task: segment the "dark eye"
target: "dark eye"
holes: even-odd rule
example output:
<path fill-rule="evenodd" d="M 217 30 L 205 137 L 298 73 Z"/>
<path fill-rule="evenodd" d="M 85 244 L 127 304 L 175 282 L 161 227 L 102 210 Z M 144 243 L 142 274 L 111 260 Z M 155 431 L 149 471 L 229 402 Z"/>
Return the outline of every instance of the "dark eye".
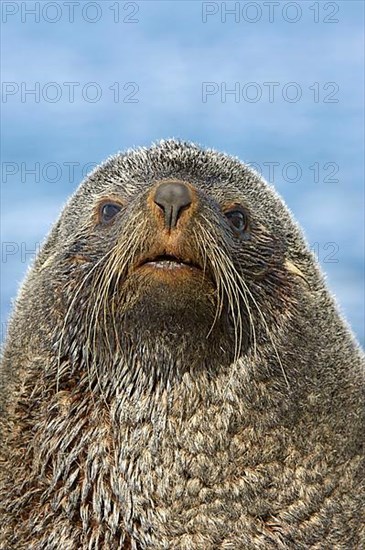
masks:
<path fill-rule="evenodd" d="M 101 216 L 101 220 L 103 223 L 107 223 L 113 219 L 116 214 L 121 210 L 121 206 L 115 203 L 105 203 L 101 208 L 100 214 Z"/>
<path fill-rule="evenodd" d="M 226 212 L 225 213 L 226 216 L 232 228 L 237 232 L 241 233 L 245 231 L 247 227 L 248 223 L 247 216 L 244 211 L 236 209 L 233 209 Z"/>

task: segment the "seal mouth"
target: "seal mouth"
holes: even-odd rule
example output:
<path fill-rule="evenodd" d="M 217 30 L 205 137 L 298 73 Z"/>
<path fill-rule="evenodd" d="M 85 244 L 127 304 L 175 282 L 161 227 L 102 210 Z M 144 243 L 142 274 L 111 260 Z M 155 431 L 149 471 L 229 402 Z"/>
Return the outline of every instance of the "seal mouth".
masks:
<path fill-rule="evenodd" d="M 187 268 L 202 271 L 201 266 L 194 262 L 188 259 L 178 257 L 173 255 L 167 254 L 163 254 L 153 257 L 148 257 L 146 258 L 138 264 L 138 267 L 147 266 L 159 269 L 170 270 Z"/>

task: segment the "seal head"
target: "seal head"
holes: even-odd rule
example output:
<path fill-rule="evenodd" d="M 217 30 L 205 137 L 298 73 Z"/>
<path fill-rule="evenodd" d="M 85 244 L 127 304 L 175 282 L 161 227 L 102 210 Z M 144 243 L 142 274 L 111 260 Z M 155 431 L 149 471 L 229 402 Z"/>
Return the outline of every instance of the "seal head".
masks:
<path fill-rule="evenodd" d="M 1 462 L 0 475 L 0 548 L 13 549 L 189 549 L 214 550 L 218 548 L 360 548 L 364 541 L 363 499 L 364 356 L 330 294 L 315 259 L 284 202 L 258 174 L 237 159 L 187 143 L 170 140 L 110 158 L 88 176 L 68 202 L 36 260 L 19 295 L 5 346 L 0 393 Z"/>

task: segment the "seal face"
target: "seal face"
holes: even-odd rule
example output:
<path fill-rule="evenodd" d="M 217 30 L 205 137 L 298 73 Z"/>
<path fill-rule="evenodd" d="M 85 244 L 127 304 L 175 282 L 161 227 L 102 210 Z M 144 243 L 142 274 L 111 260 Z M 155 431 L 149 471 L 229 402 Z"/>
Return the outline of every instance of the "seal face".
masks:
<path fill-rule="evenodd" d="M 4 353 L 0 394 L 1 461 L 0 480 L 0 548 L 20 549 L 125 549 L 308 548 L 358 548 L 362 543 L 362 456 L 364 356 L 338 312 L 310 250 L 282 200 L 254 171 L 234 158 L 187 143 L 168 140 L 148 148 L 117 155 L 96 169 L 71 197 L 32 268 L 18 298 Z"/>

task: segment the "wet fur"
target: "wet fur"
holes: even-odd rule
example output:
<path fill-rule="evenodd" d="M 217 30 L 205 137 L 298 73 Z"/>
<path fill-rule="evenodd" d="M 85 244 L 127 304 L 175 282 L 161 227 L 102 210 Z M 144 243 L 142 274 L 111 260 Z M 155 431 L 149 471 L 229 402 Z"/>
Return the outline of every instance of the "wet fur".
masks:
<path fill-rule="evenodd" d="M 171 140 L 116 156 L 95 170 L 69 200 L 23 285 L 12 317 L 1 369 L 0 408 L 0 549 L 138 549 L 350 549 L 364 546 L 363 436 L 364 422 L 364 356 L 329 293 L 314 258 L 284 203 L 260 177 L 237 159 L 189 144 Z M 197 191 L 198 207 L 179 246 L 180 255 L 188 255 L 204 267 L 202 276 L 166 293 L 144 273 L 132 270 L 137 259 L 158 247 L 156 224 L 146 203 L 151 186 L 168 177 L 189 182 Z M 225 205 L 240 201 L 251 215 L 247 240 L 236 238 L 222 212 Z M 124 205 L 117 222 L 103 228 L 97 223 L 96 204 L 105 197 L 119 197 Z"/>

